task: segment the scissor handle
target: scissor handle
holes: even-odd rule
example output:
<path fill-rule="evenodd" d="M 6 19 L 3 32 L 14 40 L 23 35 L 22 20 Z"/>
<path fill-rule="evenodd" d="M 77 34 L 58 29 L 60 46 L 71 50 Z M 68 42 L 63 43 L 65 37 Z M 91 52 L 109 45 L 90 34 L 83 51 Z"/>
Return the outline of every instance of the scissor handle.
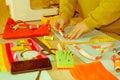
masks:
<path fill-rule="evenodd" d="M 43 49 L 41 50 L 44 55 L 48 55 L 52 54 L 55 55 L 52 51 L 52 50 L 56 51 L 58 49 L 52 48 L 50 49 L 48 50 L 50 51 L 46 51 L 47 50 Z M 45 51 L 47 52 L 45 54 Z"/>

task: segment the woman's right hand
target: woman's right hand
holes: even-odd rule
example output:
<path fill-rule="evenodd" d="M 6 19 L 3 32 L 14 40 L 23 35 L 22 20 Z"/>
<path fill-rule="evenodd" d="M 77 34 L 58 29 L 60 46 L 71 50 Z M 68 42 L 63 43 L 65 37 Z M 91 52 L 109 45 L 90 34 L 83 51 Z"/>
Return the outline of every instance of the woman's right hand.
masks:
<path fill-rule="evenodd" d="M 57 33 L 60 29 L 61 30 L 63 31 L 65 27 L 66 27 L 69 22 L 69 20 L 67 18 L 63 17 L 59 17 L 53 21 L 53 26 L 52 24 L 53 31 L 54 29 Z"/>

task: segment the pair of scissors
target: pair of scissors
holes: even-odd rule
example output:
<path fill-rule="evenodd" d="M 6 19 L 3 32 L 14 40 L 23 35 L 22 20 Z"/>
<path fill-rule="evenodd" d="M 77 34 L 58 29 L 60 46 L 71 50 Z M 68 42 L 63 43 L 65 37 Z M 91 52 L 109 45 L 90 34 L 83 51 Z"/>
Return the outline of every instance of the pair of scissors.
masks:
<path fill-rule="evenodd" d="M 41 46 L 42 50 L 41 50 L 43 54 L 48 55 L 52 54 L 55 55 L 55 52 L 54 54 L 53 50 L 56 51 L 58 49 L 53 48 L 49 48 L 41 41 L 37 38 L 35 37 L 31 37 L 32 41 L 33 40 Z"/>

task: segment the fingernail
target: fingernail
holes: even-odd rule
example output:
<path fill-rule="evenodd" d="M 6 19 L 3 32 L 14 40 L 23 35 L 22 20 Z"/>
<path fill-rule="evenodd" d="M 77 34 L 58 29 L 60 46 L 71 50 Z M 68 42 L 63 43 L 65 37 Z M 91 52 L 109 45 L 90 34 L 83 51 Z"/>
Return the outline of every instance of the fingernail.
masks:
<path fill-rule="evenodd" d="M 62 31 L 63 31 L 63 28 L 60 27 L 59 30 Z"/>
<path fill-rule="evenodd" d="M 69 38 L 67 37 L 69 36 L 64 36 L 65 39 Z"/>
<path fill-rule="evenodd" d="M 61 30 L 59 30 L 60 35 L 63 36 L 63 34 Z"/>

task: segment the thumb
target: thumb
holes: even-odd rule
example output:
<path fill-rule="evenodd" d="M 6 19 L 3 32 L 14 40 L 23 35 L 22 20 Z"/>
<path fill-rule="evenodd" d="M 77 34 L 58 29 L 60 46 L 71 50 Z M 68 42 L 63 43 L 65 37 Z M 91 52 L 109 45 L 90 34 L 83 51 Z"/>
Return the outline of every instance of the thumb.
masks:
<path fill-rule="evenodd" d="M 63 31 L 64 25 L 64 23 L 62 21 L 59 25 L 59 30 Z"/>

